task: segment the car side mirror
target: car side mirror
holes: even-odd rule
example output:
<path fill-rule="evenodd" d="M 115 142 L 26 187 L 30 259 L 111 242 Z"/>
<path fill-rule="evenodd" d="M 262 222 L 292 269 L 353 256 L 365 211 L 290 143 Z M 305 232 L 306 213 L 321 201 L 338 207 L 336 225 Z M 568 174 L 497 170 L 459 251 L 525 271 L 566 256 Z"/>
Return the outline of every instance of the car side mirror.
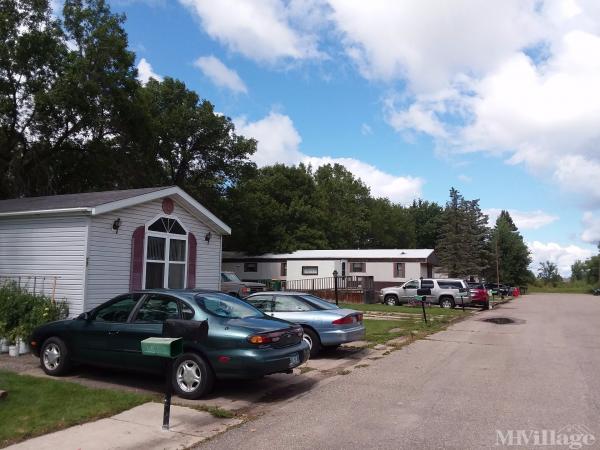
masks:
<path fill-rule="evenodd" d="M 403 286 L 403 289 L 406 290 L 406 288 L 407 287 Z"/>
<path fill-rule="evenodd" d="M 87 322 L 91 321 L 92 317 L 90 313 L 86 312 L 83 313 L 78 316 L 79 321 L 80 320 L 83 320 Z"/>

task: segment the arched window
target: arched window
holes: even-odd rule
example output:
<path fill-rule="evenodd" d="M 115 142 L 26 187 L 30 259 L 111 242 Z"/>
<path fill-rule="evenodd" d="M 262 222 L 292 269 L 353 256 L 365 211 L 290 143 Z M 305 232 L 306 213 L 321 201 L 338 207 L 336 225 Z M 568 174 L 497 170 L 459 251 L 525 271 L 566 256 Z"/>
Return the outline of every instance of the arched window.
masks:
<path fill-rule="evenodd" d="M 166 288 L 173 289 L 184 288 L 186 284 L 188 256 L 188 233 L 177 219 L 170 217 L 160 217 L 147 225 L 145 244 L 144 273 L 144 288 L 148 289 L 155 288 Z"/>

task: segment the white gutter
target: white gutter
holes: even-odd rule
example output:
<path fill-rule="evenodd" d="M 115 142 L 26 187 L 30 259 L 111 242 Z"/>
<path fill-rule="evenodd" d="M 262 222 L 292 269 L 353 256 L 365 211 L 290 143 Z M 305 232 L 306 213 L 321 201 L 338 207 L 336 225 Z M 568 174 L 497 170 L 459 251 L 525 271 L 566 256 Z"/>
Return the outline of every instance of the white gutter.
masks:
<path fill-rule="evenodd" d="M 9 212 L 0 213 L 0 217 L 22 216 L 31 215 L 53 214 L 68 213 L 92 213 L 92 208 L 86 207 L 79 207 L 77 208 L 49 209 L 50 210 L 29 210 L 25 211 Z"/>

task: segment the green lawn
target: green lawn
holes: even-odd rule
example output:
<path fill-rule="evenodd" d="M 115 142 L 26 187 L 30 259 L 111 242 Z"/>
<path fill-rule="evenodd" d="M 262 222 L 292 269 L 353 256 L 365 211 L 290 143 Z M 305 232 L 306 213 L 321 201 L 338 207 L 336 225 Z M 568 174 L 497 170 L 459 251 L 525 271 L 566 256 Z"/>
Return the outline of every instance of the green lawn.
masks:
<path fill-rule="evenodd" d="M 595 287 L 591 285 L 571 285 L 567 284 L 561 285 L 560 284 L 554 287 L 552 286 L 536 286 L 532 285 L 528 286 L 528 293 L 574 293 L 591 294 L 592 290 Z"/>
<path fill-rule="evenodd" d="M 422 310 L 421 306 L 391 306 L 383 304 L 340 304 L 339 307 L 344 308 L 353 309 L 358 311 L 371 312 L 392 312 L 422 315 Z M 451 316 L 449 317 L 459 316 L 464 313 L 460 308 L 452 309 L 445 309 L 438 306 L 426 307 L 427 315 L 438 316 Z"/>
<path fill-rule="evenodd" d="M 8 392 L 8 396 L 0 401 L 0 447 L 32 437 L 61 429 L 88 421 L 113 415 L 138 405 L 153 400 L 152 396 L 126 392 L 90 388 L 74 383 L 16 374 L 11 372 L 0 371 L 0 389 Z"/>
<path fill-rule="evenodd" d="M 379 304 L 345 304 L 340 306 L 377 314 L 387 313 L 391 315 L 395 313 L 401 313 L 397 319 L 387 320 L 381 320 L 365 318 L 364 322 L 366 330 L 366 340 L 372 343 L 386 343 L 387 341 L 397 337 L 410 335 L 416 338 L 420 338 L 432 333 L 439 331 L 445 328 L 452 322 L 466 316 L 471 315 L 470 311 L 463 312 L 462 309 L 446 309 L 435 306 L 426 308 L 426 313 L 429 321 L 426 325 L 423 320 L 421 307 L 397 306 L 391 306 Z M 396 328 L 397 330 L 392 333 L 389 331 Z"/>

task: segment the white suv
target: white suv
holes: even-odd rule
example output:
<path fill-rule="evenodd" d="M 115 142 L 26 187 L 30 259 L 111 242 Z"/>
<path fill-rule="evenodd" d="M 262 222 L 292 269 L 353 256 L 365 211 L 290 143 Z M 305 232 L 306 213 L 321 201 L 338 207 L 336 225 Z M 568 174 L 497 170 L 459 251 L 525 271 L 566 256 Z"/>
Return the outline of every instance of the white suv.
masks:
<path fill-rule="evenodd" d="M 428 279 L 410 280 L 399 286 L 390 287 L 382 289 L 379 296 L 381 302 L 390 305 L 397 305 L 407 303 L 415 299 L 418 289 L 425 289 L 430 290 L 430 294 L 427 295 L 427 301 L 433 303 L 445 308 L 452 308 L 456 306 L 466 305 L 471 303 L 469 288 L 466 282 L 460 279 Z"/>

